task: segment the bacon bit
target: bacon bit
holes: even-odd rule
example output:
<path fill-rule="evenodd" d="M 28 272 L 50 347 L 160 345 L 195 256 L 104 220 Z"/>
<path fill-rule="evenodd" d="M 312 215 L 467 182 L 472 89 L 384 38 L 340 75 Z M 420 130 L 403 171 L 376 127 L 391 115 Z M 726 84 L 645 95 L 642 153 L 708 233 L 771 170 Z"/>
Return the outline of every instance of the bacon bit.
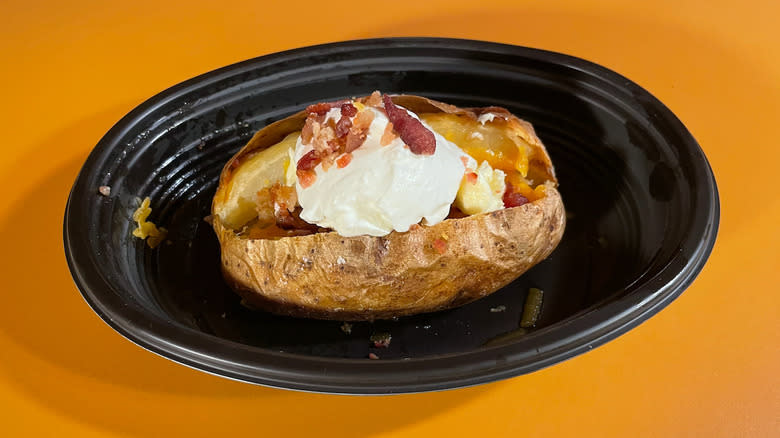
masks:
<path fill-rule="evenodd" d="M 255 202 L 255 209 L 258 215 L 259 222 L 266 225 L 274 222 L 275 220 L 274 210 L 270 192 L 270 187 L 266 187 L 256 193 Z"/>
<path fill-rule="evenodd" d="M 284 186 L 277 182 L 270 187 L 270 198 L 274 205 L 274 210 L 285 210 L 292 212 L 295 208 L 297 204 L 297 193 L 293 186 Z"/>
<path fill-rule="evenodd" d="M 324 123 L 326 118 L 326 114 L 308 114 L 310 115 L 306 118 L 312 118 L 316 123 L 320 125 Z"/>
<path fill-rule="evenodd" d="M 350 131 L 346 138 L 345 152 L 350 153 L 359 148 L 364 142 L 368 133 L 364 133 L 366 132 L 356 133 Z"/>
<path fill-rule="evenodd" d="M 322 169 L 327 172 L 328 171 L 330 167 L 332 167 L 335 162 L 336 153 L 332 153 L 327 155 L 322 159 Z"/>
<path fill-rule="evenodd" d="M 335 147 L 331 145 L 331 141 L 336 139 L 335 130 L 329 126 L 327 126 L 314 133 L 315 134 L 312 140 L 313 149 L 317 151 L 322 158 L 331 153 L 335 150 Z"/>
<path fill-rule="evenodd" d="M 302 211 L 302 207 L 295 207 L 292 212 L 285 209 L 280 211 L 280 214 L 276 218 L 276 226 L 284 230 L 290 230 L 296 233 L 307 232 L 316 232 L 319 227 L 314 224 L 309 224 L 299 217 Z"/>
<path fill-rule="evenodd" d="M 314 169 L 321 161 L 319 154 L 316 150 L 312 150 L 307 153 L 301 157 L 297 164 L 297 170 L 302 170 L 306 171 Z"/>
<path fill-rule="evenodd" d="M 344 114 L 339 120 L 336 125 L 335 130 L 335 134 L 337 138 L 341 138 L 346 136 L 349 132 L 352 125 L 352 121 L 348 116 Z"/>
<path fill-rule="evenodd" d="M 336 160 L 337 167 L 339 168 L 343 168 L 345 167 L 351 162 L 352 158 L 352 154 L 350 153 L 346 153 Z"/>
<path fill-rule="evenodd" d="M 297 207 L 297 194 L 295 188 L 290 186 L 283 186 L 277 182 L 269 190 L 271 204 L 273 205 L 273 218 L 278 228 L 299 230 L 304 229 L 316 229 L 316 225 L 309 224 L 298 217 L 302 208 Z"/>
<path fill-rule="evenodd" d="M 475 185 L 478 179 L 478 174 L 472 171 L 470 171 L 465 173 L 466 180 L 470 183 Z"/>
<path fill-rule="evenodd" d="M 327 113 L 333 106 L 329 103 L 315 103 L 317 104 L 310 105 L 305 109 L 309 113 L 323 115 Z"/>
<path fill-rule="evenodd" d="M 371 111 L 363 111 L 358 113 L 353 122 L 353 127 L 357 130 L 367 130 L 370 126 L 374 119 L 374 113 Z"/>
<path fill-rule="evenodd" d="M 502 200 L 504 204 L 505 208 L 509 208 L 514 207 L 521 206 L 529 202 L 527 198 L 521 194 L 515 191 L 513 185 L 508 183 Z"/>
<path fill-rule="evenodd" d="M 504 194 L 503 199 L 504 206 L 507 208 L 521 206 L 529 202 L 527 198 L 520 194 L 515 192 L 511 193 L 508 192 Z"/>
<path fill-rule="evenodd" d="M 443 255 L 446 252 L 447 248 L 447 242 L 440 238 L 438 238 L 433 241 L 433 247 L 438 253 Z"/>
<path fill-rule="evenodd" d="M 368 356 L 368 358 L 373 360 L 377 360 L 380 358 L 374 353 L 369 353 Z"/>
<path fill-rule="evenodd" d="M 379 91 L 375 91 L 365 100 L 364 104 L 367 106 L 372 107 L 378 107 L 382 101 L 382 96 L 380 92 Z"/>
<path fill-rule="evenodd" d="M 346 103 L 348 103 L 351 101 L 344 99 L 338 101 L 318 103 L 311 105 L 306 108 L 306 111 L 311 114 L 323 115 L 327 113 L 330 109 L 341 106 Z"/>
<path fill-rule="evenodd" d="M 386 348 L 390 345 L 392 337 L 390 333 L 375 333 L 370 336 L 370 341 L 373 345 L 374 348 Z"/>
<path fill-rule="evenodd" d="M 283 186 L 278 182 L 257 192 L 256 197 L 256 210 L 258 214 L 258 221 L 255 225 L 259 230 L 250 231 L 250 235 L 257 236 L 254 238 L 264 238 L 256 232 L 262 229 L 275 226 L 280 229 L 288 231 L 289 235 L 296 235 L 309 234 L 317 230 L 317 226 L 303 221 L 300 217 L 301 207 L 297 206 L 297 194 L 295 188 L 291 186 Z M 299 176 L 302 173 L 315 173 L 312 171 L 298 171 Z"/>
<path fill-rule="evenodd" d="M 302 128 L 301 135 L 301 140 L 303 145 L 308 145 L 311 141 L 313 137 L 315 129 L 315 125 L 319 125 L 314 119 L 313 117 L 307 117 L 305 121 L 304 127 Z M 319 126 L 316 127 L 318 132 Z"/>
<path fill-rule="evenodd" d="M 312 170 L 305 170 L 297 169 L 296 173 L 298 180 L 302 188 L 307 188 L 311 186 L 316 180 L 316 173 Z"/>
<path fill-rule="evenodd" d="M 436 142 L 434 134 L 428 129 L 417 119 L 408 114 L 406 110 L 397 107 L 388 95 L 384 95 L 383 98 L 384 105 L 388 118 L 393 124 L 400 137 L 409 147 L 412 153 L 420 155 L 430 155 L 434 154 L 436 147 Z"/>
<path fill-rule="evenodd" d="M 357 113 L 358 111 L 356 107 L 351 103 L 346 103 L 342 105 L 341 104 L 340 112 L 341 110 L 341 115 L 347 117 L 354 117 Z"/>
<path fill-rule="evenodd" d="M 352 122 L 352 126 L 346 138 L 345 152 L 349 153 L 360 147 L 364 142 L 367 136 L 367 132 L 374 118 L 374 113 L 371 111 L 363 111 L 358 113 Z"/>
<path fill-rule="evenodd" d="M 465 156 L 461 156 L 460 159 L 464 166 L 464 167 L 468 167 L 468 161 L 469 163 L 468 157 Z"/>
<path fill-rule="evenodd" d="M 392 123 L 388 122 L 382 136 L 380 140 L 380 145 L 385 146 L 391 143 L 398 136 L 394 131 Z"/>
<path fill-rule="evenodd" d="M 297 170 L 310 170 L 321 163 L 323 170 L 327 171 L 335 162 L 337 156 L 345 152 L 352 152 L 364 143 L 368 129 L 375 115 L 371 111 L 359 112 L 355 105 L 349 99 L 340 101 L 314 104 L 306 108 L 309 113 L 301 133 L 302 144 L 312 146 L 316 154 L 302 157 L 297 166 Z M 326 119 L 328 111 L 334 108 L 340 108 L 341 116 L 337 121 L 333 118 Z"/>

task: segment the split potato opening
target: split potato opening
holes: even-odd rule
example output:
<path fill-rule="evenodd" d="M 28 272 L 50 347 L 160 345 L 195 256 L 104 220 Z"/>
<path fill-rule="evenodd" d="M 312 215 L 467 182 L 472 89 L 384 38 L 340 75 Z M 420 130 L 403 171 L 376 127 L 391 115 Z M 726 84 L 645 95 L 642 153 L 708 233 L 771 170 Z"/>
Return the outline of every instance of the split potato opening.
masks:
<path fill-rule="evenodd" d="M 298 222 L 280 223 L 267 215 L 268 202 L 280 198 L 295 202 L 289 191 L 291 158 L 308 113 L 302 112 L 268 126 L 257 133 L 224 167 L 212 208 L 214 227 L 220 242 L 224 277 L 249 306 L 285 315 L 342 320 L 363 320 L 384 319 L 451 308 L 481 298 L 504 286 L 550 254 L 560 240 L 565 226 L 565 215 L 553 167 L 546 150 L 530 125 L 500 108 L 460 108 L 416 96 L 401 95 L 392 97 L 394 103 L 411 111 L 436 132 L 476 160 L 503 172 L 505 185 L 526 200 L 522 205 L 500 209 L 486 213 L 468 214 L 471 188 L 466 174 L 447 219 L 434 225 L 415 226 L 404 232 L 392 232 L 385 236 L 342 236 L 332 230 Z M 294 204 L 289 211 L 295 217 Z"/>

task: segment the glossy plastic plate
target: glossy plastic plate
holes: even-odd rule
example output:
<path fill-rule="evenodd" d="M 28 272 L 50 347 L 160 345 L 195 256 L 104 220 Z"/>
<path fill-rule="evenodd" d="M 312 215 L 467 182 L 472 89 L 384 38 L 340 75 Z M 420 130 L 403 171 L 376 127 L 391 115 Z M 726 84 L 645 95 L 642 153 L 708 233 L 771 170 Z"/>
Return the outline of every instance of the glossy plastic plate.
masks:
<path fill-rule="evenodd" d="M 560 54 L 514 46 L 463 40 L 415 38 L 353 41 L 299 49 L 256 58 L 196 77 L 152 97 L 117 123 L 95 147 L 74 184 L 65 213 L 64 241 L 71 272 L 86 301 L 108 324 L 136 344 L 182 364 L 230 378 L 277 387 L 339 393 L 390 393 L 428 391 L 472 385 L 527 373 L 590 350 L 646 320 L 677 297 L 699 273 L 714 245 L 719 217 L 718 191 L 705 155 L 680 121 L 658 100 L 630 80 L 593 63 Z M 246 310 L 221 278 L 217 240 L 205 221 L 223 164 L 260 128 L 316 102 L 368 94 L 374 90 L 421 95 L 462 106 L 503 106 L 534 125 L 554 161 L 569 219 L 563 241 L 551 257 L 502 290 L 482 300 L 454 310 L 388 321 L 353 324 L 350 335 L 341 330 L 341 323 L 279 317 Z M 152 250 L 131 234 L 137 199 L 147 196 L 152 199 L 152 221 L 169 229 L 169 241 Z M 537 327 L 524 334 L 517 329 L 529 287 L 544 289 L 544 302 Z M 389 348 L 373 349 L 368 337 L 379 332 L 392 334 Z M 112 187 L 108 198 L 97 193 L 103 184 Z M 380 360 L 367 359 L 374 352 Z"/>

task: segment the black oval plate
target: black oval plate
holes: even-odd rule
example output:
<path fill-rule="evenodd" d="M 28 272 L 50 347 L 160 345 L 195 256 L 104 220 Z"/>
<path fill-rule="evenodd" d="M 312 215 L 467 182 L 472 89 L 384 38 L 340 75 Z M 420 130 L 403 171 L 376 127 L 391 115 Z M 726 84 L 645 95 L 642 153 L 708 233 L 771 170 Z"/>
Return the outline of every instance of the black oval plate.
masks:
<path fill-rule="evenodd" d="M 65 213 L 64 236 L 66 253 L 73 277 L 88 303 L 109 325 L 135 343 L 175 361 L 221 376 L 277 387 L 339 393 L 390 393 L 426 391 L 473 385 L 530 372 L 590 350 L 646 320 L 678 296 L 701 270 L 714 244 L 719 217 L 717 189 L 708 162 L 691 134 L 663 104 L 630 80 L 590 62 L 557 53 L 486 42 L 432 38 L 405 38 L 352 41 L 305 48 L 260 57 L 213 71 L 170 88 L 140 105 L 112 128 L 90 154 L 73 187 Z M 396 320 L 354 324 L 350 335 L 341 330 L 341 323 L 287 318 L 245 310 L 220 278 L 218 241 L 205 221 L 222 166 L 257 130 L 312 103 L 367 94 L 374 91 L 416 94 L 463 106 L 502 106 L 534 124 L 555 164 L 569 220 L 563 241 L 551 257 L 505 288 L 484 299 L 458 309 Z M 169 241 L 153 250 L 131 235 L 136 198 L 152 197 L 153 221 L 170 229 Z M 527 289 L 538 286 L 546 292 L 538 327 L 524 335 L 517 331 Z M 393 339 L 387 349 L 372 349 L 368 338 L 375 332 L 389 332 Z M 109 198 L 97 193 L 102 184 L 112 187 Z M 366 359 L 373 351 L 381 360 Z"/>

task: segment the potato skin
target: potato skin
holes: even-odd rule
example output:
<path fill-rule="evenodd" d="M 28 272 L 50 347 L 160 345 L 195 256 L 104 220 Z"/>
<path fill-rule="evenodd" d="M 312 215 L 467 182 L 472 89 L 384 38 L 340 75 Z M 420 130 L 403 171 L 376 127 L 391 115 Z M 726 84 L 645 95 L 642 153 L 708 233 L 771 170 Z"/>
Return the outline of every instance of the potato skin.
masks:
<path fill-rule="evenodd" d="M 225 278 L 250 307 L 290 316 L 348 321 L 383 319 L 453 308 L 483 297 L 502 287 L 549 255 L 561 239 L 565 225 L 565 215 L 560 196 L 554 188 L 548 186 L 548 195 L 538 201 L 521 206 L 457 219 L 449 219 L 433 226 L 421 226 L 404 233 L 393 232 L 383 237 L 360 236 L 347 238 L 332 232 L 271 240 L 238 238 L 232 230 L 222 226 L 217 217 L 214 224 L 222 249 L 222 268 Z M 435 240 L 447 237 L 443 254 L 433 246 Z"/>
<path fill-rule="evenodd" d="M 432 226 L 418 226 L 405 233 L 394 232 L 382 237 L 363 236 L 343 237 L 334 232 L 276 239 L 249 239 L 240 237 L 234 230 L 221 222 L 217 213 L 230 181 L 231 173 L 243 156 L 271 145 L 303 122 L 301 113 L 263 129 L 225 166 L 212 210 L 214 228 L 221 246 L 223 276 L 248 307 L 288 316 L 349 321 L 386 319 L 456 307 L 483 297 L 503 287 L 549 255 L 561 240 L 565 226 L 565 212 L 549 157 L 530 125 L 511 115 L 512 129 L 527 137 L 538 152 L 537 173 L 545 178 L 546 197 L 518 207 L 444 221 Z M 476 116 L 480 109 L 462 109 L 415 96 L 398 96 L 393 100 L 413 110 L 456 112 Z"/>

